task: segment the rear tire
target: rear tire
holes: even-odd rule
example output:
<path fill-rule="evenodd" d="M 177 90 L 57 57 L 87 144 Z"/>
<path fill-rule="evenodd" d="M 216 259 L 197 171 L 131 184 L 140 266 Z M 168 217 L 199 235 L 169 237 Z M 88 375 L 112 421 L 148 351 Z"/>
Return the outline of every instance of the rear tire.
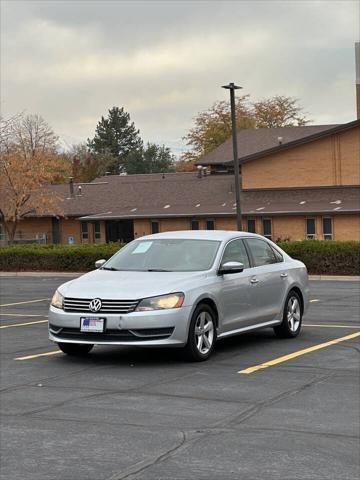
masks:
<path fill-rule="evenodd" d="M 61 351 L 68 355 L 73 356 L 84 356 L 88 354 L 92 349 L 94 345 L 92 344 L 86 344 L 66 343 L 58 343 L 58 347 L 59 347 Z"/>
<path fill-rule="evenodd" d="M 198 362 L 207 360 L 210 356 L 214 348 L 216 341 L 216 327 L 215 314 L 212 308 L 205 304 L 199 304 L 196 308 L 192 316 L 189 329 L 188 340 L 184 350 L 185 355 L 188 360 Z"/>
<path fill-rule="evenodd" d="M 282 323 L 274 328 L 274 334 L 280 338 L 294 338 L 298 336 L 301 330 L 302 322 L 302 306 L 300 297 L 297 292 L 292 290 L 289 293 L 285 302 L 283 317 Z"/>

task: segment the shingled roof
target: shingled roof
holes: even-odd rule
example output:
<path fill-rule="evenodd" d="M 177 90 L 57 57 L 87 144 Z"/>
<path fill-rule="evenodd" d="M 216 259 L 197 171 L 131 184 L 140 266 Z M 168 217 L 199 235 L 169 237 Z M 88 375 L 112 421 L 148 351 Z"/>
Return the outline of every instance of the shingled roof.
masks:
<path fill-rule="evenodd" d="M 273 128 L 245 129 L 241 130 L 237 133 L 238 149 L 239 159 L 241 163 L 279 151 L 289 149 L 301 144 L 310 142 L 360 125 L 360 120 L 356 120 L 345 124 L 335 125 L 317 125 L 286 127 Z M 218 147 L 203 157 L 197 164 L 206 165 L 229 164 L 233 163 L 233 154 L 232 139 L 230 138 Z M 278 141 L 281 136 L 281 143 Z"/>
<path fill-rule="evenodd" d="M 177 217 L 224 216 L 234 216 L 236 208 L 233 175 L 208 175 L 200 179 L 195 172 L 186 173 L 135 175 L 122 176 L 116 175 L 102 177 L 89 184 L 81 184 L 81 196 L 78 190 L 78 185 L 75 185 L 75 195 L 71 197 L 68 185 L 55 185 L 51 187 L 58 198 L 65 216 L 69 217 L 73 216 L 88 220 L 92 220 Z M 242 193 L 242 210 L 245 215 L 270 215 L 322 213 L 332 214 L 356 212 L 360 212 L 360 187 L 332 187 L 246 190 Z"/>

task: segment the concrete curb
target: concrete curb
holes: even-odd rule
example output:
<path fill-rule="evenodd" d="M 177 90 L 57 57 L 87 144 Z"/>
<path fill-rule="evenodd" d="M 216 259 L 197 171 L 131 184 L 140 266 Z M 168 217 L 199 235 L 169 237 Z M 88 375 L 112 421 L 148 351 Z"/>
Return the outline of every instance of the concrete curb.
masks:
<path fill-rule="evenodd" d="M 330 275 L 309 275 L 309 280 L 314 280 L 333 281 L 360 281 L 360 276 L 350 276 Z"/>
<path fill-rule="evenodd" d="M 0 277 L 77 277 L 82 275 L 87 272 L 50 272 L 30 271 L 24 272 L 26 271 L 22 272 L 0 272 Z"/>
<path fill-rule="evenodd" d="M 82 275 L 87 272 L 52 272 L 28 271 L 26 272 L 0 272 L 0 277 L 78 277 Z M 360 281 L 360 276 L 355 276 L 323 275 L 309 275 L 309 280 L 334 281 Z"/>

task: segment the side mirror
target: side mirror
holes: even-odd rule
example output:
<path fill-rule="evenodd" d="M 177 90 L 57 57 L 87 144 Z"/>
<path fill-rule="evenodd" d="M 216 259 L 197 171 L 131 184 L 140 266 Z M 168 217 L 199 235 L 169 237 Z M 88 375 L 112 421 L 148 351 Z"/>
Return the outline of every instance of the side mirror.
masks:
<path fill-rule="evenodd" d="M 95 267 L 98 269 L 103 266 L 106 262 L 106 260 L 104 259 L 99 259 L 101 260 L 97 260 L 95 263 Z"/>
<path fill-rule="evenodd" d="M 244 266 L 242 263 L 233 261 L 229 261 L 220 266 L 218 273 L 220 275 L 236 273 L 240 273 L 244 270 Z"/>

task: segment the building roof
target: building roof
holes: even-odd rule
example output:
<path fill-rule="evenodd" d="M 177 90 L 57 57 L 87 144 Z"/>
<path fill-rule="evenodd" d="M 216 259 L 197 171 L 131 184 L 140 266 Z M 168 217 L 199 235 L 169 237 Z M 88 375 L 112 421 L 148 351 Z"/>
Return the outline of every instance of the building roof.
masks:
<path fill-rule="evenodd" d="M 55 185 L 51 187 L 58 198 L 65 216 L 73 216 L 88 220 L 185 217 L 201 217 L 234 216 L 236 211 L 233 175 L 209 175 L 198 179 L 196 172 L 184 173 L 118 176 L 118 175 L 102 177 L 91 183 L 81 185 L 81 196 L 78 192 L 78 185 L 75 185 L 75 196 L 71 197 L 68 185 Z M 347 187 L 331 187 L 246 190 L 242 192 L 242 209 L 244 214 L 253 216 L 257 215 L 327 213 L 360 212 L 360 187 L 356 186 Z"/>
<path fill-rule="evenodd" d="M 328 136 L 360 125 L 360 120 L 356 120 L 345 124 L 335 125 L 315 125 L 273 128 L 245 129 L 240 130 L 237 134 L 239 160 L 242 163 L 280 151 L 284 150 Z M 229 164 L 233 163 L 233 155 L 232 138 L 229 139 L 199 160 L 196 164 L 207 165 Z M 281 145 L 278 138 L 281 137 Z"/>

